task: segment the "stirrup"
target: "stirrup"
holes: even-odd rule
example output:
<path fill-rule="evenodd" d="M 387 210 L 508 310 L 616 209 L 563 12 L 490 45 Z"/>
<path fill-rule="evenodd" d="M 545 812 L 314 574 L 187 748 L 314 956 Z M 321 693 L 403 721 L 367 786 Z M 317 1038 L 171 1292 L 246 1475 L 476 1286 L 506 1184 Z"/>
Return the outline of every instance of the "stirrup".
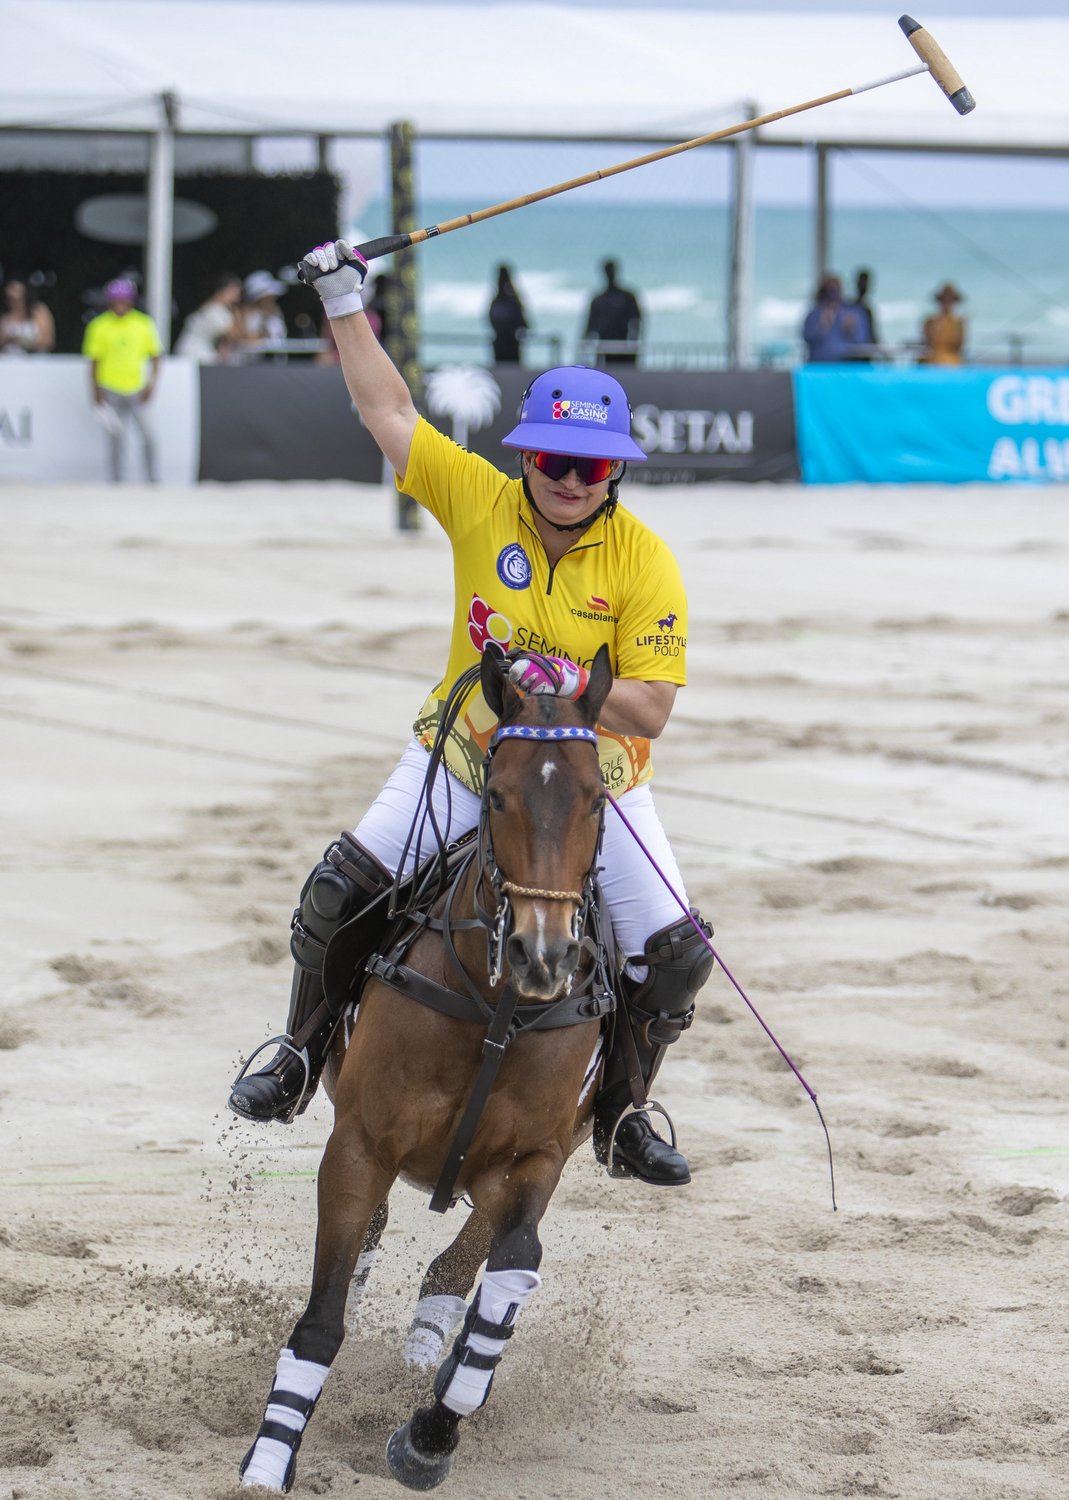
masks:
<path fill-rule="evenodd" d="M 254 1049 L 231 1084 L 231 1092 L 245 1077 L 255 1059 L 265 1050 L 272 1047 L 287 1051 L 301 1062 L 304 1073 L 302 1086 L 295 1102 L 287 1114 L 278 1117 L 280 1122 L 286 1124 L 292 1123 L 310 1093 L 311 1075 L 311 1064 L 307 1047 L 299 1049 L 293 1046 L 291 1034 L 283 1034 L 266 1040 Z"/>
<path fill-rule="evenodd" d="M 642 1105 L 630 1104 L 620 1113 L 614 1124 L 608 1140 L 605 1168 L 608 1176 L 612 1178 L 629 1178 L 634 1175 L 625 1167 L 614 1167 L 614 1156 L 617 1133 L 623 1121 L 633 1115 L 652 1112 L 662 1117 L 667 1123 L 671 1137 L 670 1145 L 673 1150 L 678 1150 L 676 1131 L 672 1120 L 666 1109 L 655 1100 L 650 1100 Z"/>

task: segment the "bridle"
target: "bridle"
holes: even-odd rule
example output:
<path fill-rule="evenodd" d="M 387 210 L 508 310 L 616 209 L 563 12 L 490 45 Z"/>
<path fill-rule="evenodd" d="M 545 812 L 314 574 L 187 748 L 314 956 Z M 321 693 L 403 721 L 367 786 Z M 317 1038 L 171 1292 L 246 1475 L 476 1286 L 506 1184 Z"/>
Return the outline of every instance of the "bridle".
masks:
<path fill-rule="evenodd" d="M 587 743 L 597 747 L 598 736 L 595 730 L 581 726 L 511 725 L 500 726 L 491 737 L 484 762 L 483 789 L 480 810 L 478 850 L 480 867 L 473 898 L 477 918 L 487 929 L 489 983 L 495 988 L 501 977 L 506 944 L 512 929 L 512 907 L 509 896 L 573 903 L 572 936 L 577 941 L 581 938 L 587 917 L 596 898 L 596 864 L 604 827 L 604 804 L 593 858 L 582 891 L 556 890 L 524 886 L 505 877 L 498 863 L 491 830 L 489 801 L 491 764 L 496 751 L 505 740 Z M 496 909 L 490 914 L 478 899 L 484 879 L 493 891 Z M 573 980 L 569 980 L 565 994 L 570 993 Z"/>

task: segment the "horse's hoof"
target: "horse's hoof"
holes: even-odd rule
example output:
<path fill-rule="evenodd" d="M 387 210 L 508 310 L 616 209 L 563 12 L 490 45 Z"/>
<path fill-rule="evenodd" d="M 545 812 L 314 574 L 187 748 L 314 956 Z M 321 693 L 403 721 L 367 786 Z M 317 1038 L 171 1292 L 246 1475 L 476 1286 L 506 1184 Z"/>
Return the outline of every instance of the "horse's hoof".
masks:
<path fill-rule="evenodd" d="M 414 1445 L 411 1438 L 411 1419 L 393 1433 L 387 1444 L 386 1456 L 392 1474 L 401 1483 L 412 1490 L 427 1491 L 437 1487 L 448 1477 L 453 1461 L 452 1453 L 436 1456 L 423 1454 Z"/>

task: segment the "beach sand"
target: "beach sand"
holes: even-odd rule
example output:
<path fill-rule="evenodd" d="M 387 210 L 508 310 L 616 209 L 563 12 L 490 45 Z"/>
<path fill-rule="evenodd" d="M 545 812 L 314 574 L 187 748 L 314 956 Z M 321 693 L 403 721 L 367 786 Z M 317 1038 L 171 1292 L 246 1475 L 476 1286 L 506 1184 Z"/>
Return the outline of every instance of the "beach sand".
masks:
<path fill-rule="evenodd" d="M 1050 1500 L 1065 1495 L 1069 984 L 1065 965 L 1069 509 L 1062 490 L 722 488 L 632 490 L 626 499 L 678 549 L 691 598 L 690 681 L 658 750 L 659 808 L 722 957 L 818 1094 L 833 1141 L 839 1209 L 831 1208 L 825 1144 L 813 1106 L 720 970 L 657 1083 L 695 1169 L 691 1187 L 673 1192 L 608 1180 L 585 1151 L 570 1164 L 544 1224 L 544 1288 L 523 1316 L 486 1408 L 467 1423 L 447 1494 L 457 1500 L 613 1500 L 625 1493 L 769 1500 L 828 1495 Z M 323 1097 L 290 1129 L 242 1125 L 224 1107 L 239 1056 L 283 1026 L 289 987 L 288 920 L 302 880 L 327 843 L 356 820 L 392 765 L 444 652 L 452 582 L 446 542 L 434 526 L 402 536 L 384 490 L 338 485 L 0 490 L 5 532 L 0 618 L 3 738 L 0 1307 L 0 1500 L 230 1500 L 282 1345 L 307 1297 L 315 1223 L 315 1171 L 331 1118 Z M 356 1334 L 344 1344 L 300 1455 L 295 1495 L 397 1497 L 382 1456 L 387 1436 L 428 1389 L 403 1370 L 399 1350 L 423 1268 L 460 1225 L 402 1186 Z"/>

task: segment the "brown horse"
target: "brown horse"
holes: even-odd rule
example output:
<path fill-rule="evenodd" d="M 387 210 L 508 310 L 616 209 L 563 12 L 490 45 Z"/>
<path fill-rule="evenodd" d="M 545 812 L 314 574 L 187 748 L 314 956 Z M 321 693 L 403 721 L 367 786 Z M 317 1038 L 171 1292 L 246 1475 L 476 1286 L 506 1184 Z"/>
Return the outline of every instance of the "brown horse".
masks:
<path fill-rule="evenodd" d="M 319 1220 L 310 1300 L 280 1357 L 263 1421 L 241 1469 L 244 1482 L 289 1490 L 301 1437 L 343 1339 L 345 1307 L 355 1269 L 360 1286 L 385 1223 L 388 1196 L 397 1176 L 436 1193 L 435 1207 L 465 1193 L 475 1209 L 451 1247 L 433 1263 L 421 1287 L 424 1295 L 467 1293 L 484 1258 L 487 1267 L 451 1353 L 436 1373 L 433 1403 L 420 1409 L 391 1436 L 386 1455 L 394 1476 L 413 1489 L 431 1489 L 448 1475 L 461 1418 L 485 1404 L 495 1368 L 519 1312 L 540 1284 L 539 1226 L 569 1154 L 590 1129 L 594 1089 L 583 1086 L 611 995 L 604 983 L 604 956 L 582 933 L 596 903 L 594 872 L 604 806 L 595 724 L 613 678 L 604 646 L 593 662 L 586 692 L 577 700 L 519 696 L 492 655 L 483 655 L 482 692 L 499 720 L 488 759 L 480 826 L 457 880 L 416 927 L 414 942 L 374 962 L 347 1046 L 336 1042 L 326 1076 L 336 1115 L 318 1177 Z"/>

